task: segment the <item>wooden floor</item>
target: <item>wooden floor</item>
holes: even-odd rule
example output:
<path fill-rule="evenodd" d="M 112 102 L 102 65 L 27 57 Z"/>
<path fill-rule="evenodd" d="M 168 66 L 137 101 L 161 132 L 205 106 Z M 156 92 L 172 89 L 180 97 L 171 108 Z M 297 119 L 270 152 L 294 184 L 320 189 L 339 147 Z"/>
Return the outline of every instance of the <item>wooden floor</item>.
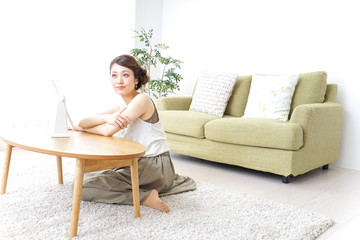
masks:
<path fill-rule="evenodd" d="M 177 174 L 189 176 L 196 180 L 218 185 L 230 190 L 237 191 L 275 201 L 289 204 L 326 215 L 334 220 L 336 224 L 317 239 L 321 240 L 345 240 L 360 239 L 360 171 L 340 168 L 330 165 L 328 170 L 317 169 L 307 174 L 296 177 L 288 184 L 283 184 L 280 176 L 217 163 L 207 161 L 178 154 L 171 154 Z"/>

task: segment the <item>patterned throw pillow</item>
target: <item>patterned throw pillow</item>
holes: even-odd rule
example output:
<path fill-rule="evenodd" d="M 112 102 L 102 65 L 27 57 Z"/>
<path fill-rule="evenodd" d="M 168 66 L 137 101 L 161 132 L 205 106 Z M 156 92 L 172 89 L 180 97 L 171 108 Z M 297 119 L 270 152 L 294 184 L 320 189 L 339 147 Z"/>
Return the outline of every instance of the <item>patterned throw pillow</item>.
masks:
<path fill-rule="evenodd" d="M 280 120 L 287 121 L 291 105 L 292 97 L 294 93 L 295 88 L 299 78 L 299 74 L 295 75 L 290 75 L 286 76 L 282 75 L 278 76 L 253 75 L 251 83 L 250 91 L 244 115 L 243 117 L 248 118 L 267 118 Z"/>
<path fill-rule="evenodd" d="M 226 108 L 229 99 L 231 95 L 237 78 L 237 74 L 226 73 L 222 73 L 204 72 L 198 81 L 189 110 L 192 111 L 208 113 L 220 117 L 222 117 Z"/>

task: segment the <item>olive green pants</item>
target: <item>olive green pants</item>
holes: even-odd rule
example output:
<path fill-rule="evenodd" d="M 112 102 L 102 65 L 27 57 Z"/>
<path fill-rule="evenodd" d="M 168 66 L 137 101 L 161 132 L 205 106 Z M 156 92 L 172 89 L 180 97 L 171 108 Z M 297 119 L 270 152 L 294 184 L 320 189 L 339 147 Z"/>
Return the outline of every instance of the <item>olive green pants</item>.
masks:
<path fill-rule="evenodd" d="M 196 189 L 196 184 L 194 180 L 188 177 L 182 176 L 176 174 L 174 168 L 169 152 L 167 152 L 160 155 L 152 157 L 145 157 L 139 158 L 138 163 L 140 198 L 140 203 L 143 203 L 153 189 L 157 190 L 160 196 L 162 196 L 179 193 Z M 84 182 L 82 192 L 82 200 L 118 204 L 133 204 L 133 202 L 130 167 L 121 168 L 108 170 L 90 173 L 86 173 L 84 177 Z"/>

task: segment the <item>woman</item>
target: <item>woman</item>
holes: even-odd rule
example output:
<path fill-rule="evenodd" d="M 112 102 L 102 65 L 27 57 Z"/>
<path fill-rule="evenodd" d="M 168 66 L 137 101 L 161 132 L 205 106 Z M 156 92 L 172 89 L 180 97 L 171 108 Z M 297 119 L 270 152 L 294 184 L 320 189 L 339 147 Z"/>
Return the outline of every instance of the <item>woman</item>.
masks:
<path fill-rule="evenodd" d="M 148 95 L 136 91 L 149 81 L 146 71 L 137 62 L 131 55 L 121 55 L 113 60 L 110 65 L 111 82 L 115 92 L 121 96 L 125 104 L 116 106 L 100 114 L 84 118 L 79 122 L 79 126 L 75 130 L 88 132 L 107 136 L 111 136 L 119 131 L 121 136 L 143 144 L 146 148 L 146 153 L 138 161 L 140 196 L 140 202 L 144 205 L 165 212 L 169 212 L 170 210 L 166 203 L 160 199 L 160 196 L 168 195 L 196 189 L 196 184 L 191 178 L 180 176 L 176 174 L 171 160 L 165 134 L 154 103 Z M 82 195 L 83 200 L 109 203 L 124 204 L 132 204 L 131 176 L 129 167 L 85 174 Z"/>

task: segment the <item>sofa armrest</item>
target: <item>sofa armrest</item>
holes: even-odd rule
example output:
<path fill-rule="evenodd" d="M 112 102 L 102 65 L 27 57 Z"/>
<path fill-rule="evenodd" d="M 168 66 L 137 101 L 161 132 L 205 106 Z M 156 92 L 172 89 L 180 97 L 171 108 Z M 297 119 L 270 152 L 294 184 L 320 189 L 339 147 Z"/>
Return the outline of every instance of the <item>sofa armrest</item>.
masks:
<path fill-rule="evenodd" d="M 299 105 L 295 108 L 289 122 L 301 124 L 303 130 L 303 134 L 304 143 L 303 147 L 308 153 L 320 155 L 328 154 L 325 158 L 330 158 L 336 161 L 337 159 L 340 145 L 340 141 L 342 124 L 342 114 L 343 110 L 340 104 L 333 102 L 324 102 L 326 103 L 305 104 Z"/>
<path fill-rule="evenodd" d="M 157 100 L 157 106 L 158 110 L 189 110 L 191 104 L 192 98 L 193 97 L 177 96 L 174 96 L 170 97 L 162 97 Z"/>

